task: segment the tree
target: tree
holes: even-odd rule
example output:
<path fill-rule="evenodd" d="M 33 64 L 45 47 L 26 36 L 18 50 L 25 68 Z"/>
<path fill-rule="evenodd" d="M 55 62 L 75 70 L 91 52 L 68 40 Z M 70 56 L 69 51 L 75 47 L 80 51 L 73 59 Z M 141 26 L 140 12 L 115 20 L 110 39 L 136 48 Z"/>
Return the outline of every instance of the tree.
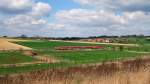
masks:
<path fill-rule="evenodd" d="M 23 34 L 19 37 L 23 38 L 27 38 L 27 35 Z"/>
<path fill-rule="evenodd" d="M 7 38 L 9 36 L 4 36 L 2 37 Z"/>

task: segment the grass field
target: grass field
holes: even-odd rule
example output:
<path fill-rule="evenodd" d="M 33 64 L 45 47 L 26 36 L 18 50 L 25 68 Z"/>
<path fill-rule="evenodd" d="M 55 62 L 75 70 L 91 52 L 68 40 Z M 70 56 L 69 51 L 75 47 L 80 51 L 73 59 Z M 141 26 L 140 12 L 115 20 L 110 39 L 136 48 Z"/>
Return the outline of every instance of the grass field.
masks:
<path fill-rule="evenodd" d="M 139 57 L 146 54 L 144 54 L 133 52 L 128 52 L 127 53 L 126 48 L 122 51 L 118 50 L 110 50 L 114 47 L 116 47 L 117 46 L 109 45 L 94 44 L 82 43 L 72 43 L 68 42 L 52 41 L 28 41 L 24 42 L 14 42 L 16 43 L 25 46 L 35 49 L 35 52 L 42 56 L 54 57 L 62 61 L 60 63 L 46 64 L 36 64 L 24 66 L 18 67 L 10 67 L 6 68 L 2 67 L 0 69 L 0 74 L 13 73 L 30 71 L 40 69 L 56 68 L 63 67 L 69 67 L 78 65 L 83 64 L 98 63 L 106 61 L 111 61 L 123 59 L 127 59 L 135 57 Z M 9 64 L 16 63 L 27 62 L 31 62 L 35 60 L 31 57 L 25 56 L 18 52 L 1 52 L 0 55 L 0 64 L 11 63 Z M 93 45 L 100 45 L 105 47 L 105 49 L 103 50 L 85 50 L 67 51 L 57 51 L 53 48 L 60 46 L 90 46 Z M 136 51 L 140 48 L 138 47 L 133 47 L 128 50 Z M 149 46 L 141 46 L 144 47 L 141 51 L 145 51 L 144 48 L 149 49 Z M 148 44 L 147 42 L 146 44 Z M 10 61 L 11 60 L 13 61 Z"/>
<path fill-rule="evenodd" d="M 37 49 L 37 52 L 39 52 L 39 54 L 44 55 L 53 56 L 58 58 L 59 59 L 65 60 L 77 63 L 86 63 L 99 62 L 112 60 L 125 58 L 138 56 L 141 54 L 133 53 L 124 51 L 120 51 L 106 50 L 109 48 L 113 47 L 113 45 L 107 45 L 95 44 L 79 43 L 64 42 L 58 41 L 44 41 L 42 42 L 16 42 L 19 44 L 33 48 L 33 49 Z M 100 45 L 106 47 L 104 48 L 108 48 L 105 50 L 87 50 L 71 51 L 55 51 L 54 48 L 60 46 L 85 46 L 89 45 L 87 46 L 92 45 Z"/>
<path fill-rule="evenodd" d="M 96 45 L 100 45 L 98 44 L 94 44 L 80 43 L 74 43 L 68 42 L 54 41 L 44 41 L 38 42 L 32 41 L 34 42 L 15 42 L 15 43 L 25 46 L 35 49 L 41 49 L 39 50 L 43 49 L 41 50 L 54 49 L 55 47 L 64 46 L 85 46 Z M 102 45 L 104 46 L 111 47 L 110 45 Z"/>
<path fill-rule="evenodd" d="M 35 61 L 37 60 L 33 58 L 22 54 L 21 52 L 9 51 L 8 52 L 6 51 L 4 52 L 0 52 L 0 64 L 13 64 L 18 63 L 31 62 Z"/>
<path fill-rule="evenodd" d="M 113 47 L 117 47 L 117 45 L 113 45 L 101 44 L 95 44 L 81 43 L 74 43 L 68 42 L 54 41 L 44 41 L 38 42 L 34 41 L 32 42 L 15 42 L 18 44 L 25 46 L 30 47 L 34 49 L 41 50 L 47 50 L 45 51 L 49 50 L 53 50 L 55 47 L 64 46 L 86 46 L 95 45 L 99 45 L 103 46 L 107 49 L 112 49 Z M 125 47 L 124 50 L 136 51 L 141 52 L 150 52 L 150 42 L 143 39 L 140 39 L 140 40 L 137 44 L 141 45 L 138 47 Z M 133 39 L 131 40 L 137 40 L 135 39 L 131 38 Z"/>
<path fill-rule="evenodd" d="M 80 64 L 85 63 L 94 63 L 106 61 L 112 61 L 120 59 L 123 59 L 131 57 L 137 57 L 143 55 L 141 54 L 135 53 L 123 51 L 113 51 L 109 50 L 111 51 L 105 50 L 95 50 L 89 51 L 91 50 L 87 51 L 89 50 L 85 51 L 44 51 L 39 53 L 44 54 L 50 56 L 54 56 L 58 58 L 59 59 L 60 59 L 71 62 L 76 63 L 82 63 Z"/>

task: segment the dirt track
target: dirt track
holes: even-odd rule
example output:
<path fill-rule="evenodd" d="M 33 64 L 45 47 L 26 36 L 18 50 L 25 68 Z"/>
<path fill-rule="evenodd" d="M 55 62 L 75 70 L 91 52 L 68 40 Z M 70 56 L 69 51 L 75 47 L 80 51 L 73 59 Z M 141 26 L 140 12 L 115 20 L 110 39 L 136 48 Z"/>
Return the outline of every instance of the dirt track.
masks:
<path fill-rule="evenodd" d="M 37 64 L 45 64 L 52 63 L 56 63 L 61 62 L 59 60 L 51 57 L 45 56 L 34 56 L 33 58 L 37 59 L 39 61 L 31 62 L 20 63 L 12 64 L 1 64 L 0 67 L 17 67 L 30 65 Z"/>
<path fill-rule="evenodd" d="M 38 61 L 36 62 L 29 62 L 23 63 L 11 64 L 1 64 L 0 67 L 17 67 L 29 65 L 38 64 L 47 63 L 45 62 Z"/>

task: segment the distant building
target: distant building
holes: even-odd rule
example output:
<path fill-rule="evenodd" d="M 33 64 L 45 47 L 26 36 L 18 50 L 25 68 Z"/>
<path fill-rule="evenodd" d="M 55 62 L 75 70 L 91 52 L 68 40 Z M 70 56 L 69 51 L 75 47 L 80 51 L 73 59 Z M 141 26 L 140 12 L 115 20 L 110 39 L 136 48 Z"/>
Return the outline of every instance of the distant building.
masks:
<path fill-rule="evenodd" d="M 84 41 L 93 42 L 101 42 L 106 43 L 110 43 L 110 40 L 109 39 L 99 38 L 94 38 L 90 39 L 84 39 Z"/>

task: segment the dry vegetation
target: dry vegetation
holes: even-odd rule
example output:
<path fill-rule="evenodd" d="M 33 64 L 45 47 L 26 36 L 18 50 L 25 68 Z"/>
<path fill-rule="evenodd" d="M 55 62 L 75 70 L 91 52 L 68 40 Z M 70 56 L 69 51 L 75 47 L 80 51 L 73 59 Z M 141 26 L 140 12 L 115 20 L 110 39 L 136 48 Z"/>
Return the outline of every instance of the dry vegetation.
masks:
<path fill-rule="evenodd" d="M 1 75 L 0 78 L 0 83 L 3 84 L 150 84 L 150 58 L 146 58 L 142 59 L 130 60 L 118 62 L 104 63 L 100 65 L 90 66 L 91 65 L 84 66 L 86 65 L 76 67 L 59 69 L 53 69 L 45 70 L 35 71 L 28 73 L 17 74 L 9 75 Z"/>
<path fill-rule="evenodd" d="M 0 50 L 33 50 L 31 48 L 23 46 L 6 41 L 8 40 L 0 39 Z"/>
<path fill-rule="evenodd" d="M 3 38 L 6 40 L 10 42 L 28 42 L 33 40 L 31 40 L 19 39 L 12 39 L 8 38 L 10 39 Z"/>

